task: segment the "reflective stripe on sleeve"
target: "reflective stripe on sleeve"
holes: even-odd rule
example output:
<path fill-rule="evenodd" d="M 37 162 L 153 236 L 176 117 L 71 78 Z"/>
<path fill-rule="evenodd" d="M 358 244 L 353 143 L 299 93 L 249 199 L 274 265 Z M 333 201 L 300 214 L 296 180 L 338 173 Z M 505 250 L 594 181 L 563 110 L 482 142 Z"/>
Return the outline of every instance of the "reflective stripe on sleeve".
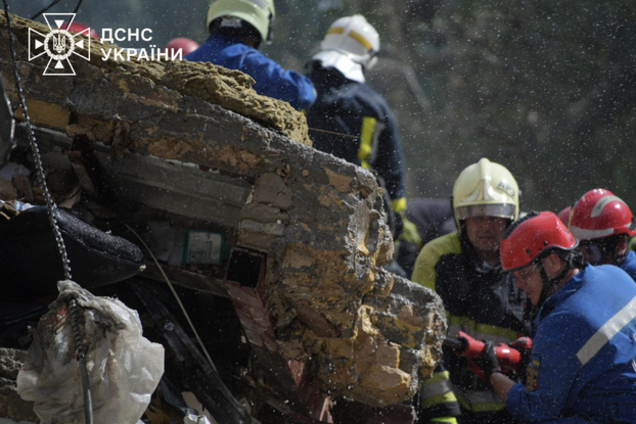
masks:
<path fill-rule="evenodd" d="M 361 162 L 362 167 L 369 169 L 371 168 L 370 164 L 367 161 L 370 155 L 372 150 L 377 120 L 372 117 L 365 117 L 363 118 L 363 122 L 361 134 L 360 145 L 357 157 Z"/>
<path fill-rule="evenodd" d="M 448 335 L 452 337 L 456 337 L 459 331 L 463 331 L 470 336 L 479 340 L 483 340 L 492 341 L 496 343 L 508 343 L 518 337 L 518 332 L 513 330 L 479 323 L 467 317 L 460 317 L 451 315 L 447 313 L 448 329 Z"/>
<path fill-rule="evenodd" d="M 420 387 L 420 398 L 426 399 L 444 394 L 452 391 L 451 385 L 449 380 L 450 376 L 448 371 L 441 371 L 443 372 L 434 373 L 431 379 L 424 380 Z"/>
<path fill-rule="evenodd" d="M 636 317 L 636 296 L 630 302 L 602 326 L 596 332 L 576 354 L 582 366 L 586 364 L 619 332 Z"/>
<path fill-rule="evenodd" d="M 505 408 L 505 403 L 500 400 L 494 391 L 473 391 L 459 388 L 458 386 L 454 385 L 454 392 L 455 392 L 459 402 L 464 408 L 473 412 L 492 412 L 501 410 Z"/>

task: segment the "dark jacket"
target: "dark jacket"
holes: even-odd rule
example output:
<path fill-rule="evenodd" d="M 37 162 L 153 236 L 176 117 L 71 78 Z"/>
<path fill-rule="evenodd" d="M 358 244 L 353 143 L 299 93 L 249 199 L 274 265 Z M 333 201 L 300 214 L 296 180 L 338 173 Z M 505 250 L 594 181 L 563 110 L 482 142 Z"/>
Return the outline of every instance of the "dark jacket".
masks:
<path fill-rule="evenodd" d="M 382 96 L 366 84 L 347 79 L 338 71 L 332 68 L 324 69 L 319 64 L 315 64 L 309 76 L 317 91 L 317 99 L 307 111 L 306 116 L 314 148 L 332 154 L 345 160 L 377 171 L 378 175 L 383 179 L 395 210 L 399 212 L 400 208 L 394 207 L 404 199 L 402 211 L 406 209 L 405 192 L 405 165 L 398 132 L 391 110 Z M 354 137 L 346 137 L 315 131 L 311 128 L 349 135 Z"/>

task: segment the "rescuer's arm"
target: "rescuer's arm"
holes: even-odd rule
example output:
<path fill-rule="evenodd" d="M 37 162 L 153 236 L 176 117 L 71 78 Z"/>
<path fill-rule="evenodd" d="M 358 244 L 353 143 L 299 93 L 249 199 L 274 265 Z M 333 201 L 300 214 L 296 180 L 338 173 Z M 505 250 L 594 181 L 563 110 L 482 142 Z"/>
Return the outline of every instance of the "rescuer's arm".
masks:
<path fill-rule="evenodd" d="M 510 390 L 516 383 L 512 380 L 503 374 L 498 372 L 491 375 L 489 380 L 495 392 L 500 398 L 503 402 L 507 402 L 508 393 Z"/>

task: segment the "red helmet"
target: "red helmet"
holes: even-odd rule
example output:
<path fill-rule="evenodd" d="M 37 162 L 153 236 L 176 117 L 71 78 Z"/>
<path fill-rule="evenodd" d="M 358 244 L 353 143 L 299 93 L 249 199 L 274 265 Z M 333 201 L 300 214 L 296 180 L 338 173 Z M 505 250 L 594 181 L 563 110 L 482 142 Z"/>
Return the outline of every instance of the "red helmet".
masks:
<path fill-rule="evenodd" d="M 69 27 L 68 23 L 64 23 L 61 27 L 61 29 L 65 29 L 70 32 L 79 33 L 88 29 L 90 27 L 82 23 L 77 22 L 73 22 Z M 87 34 L 94 38 L 99 39 L 101 39 L 100 38 L 99 34 L 93 29 L 89 29 L 91 30 Z"/>
<path fill-rule="evenodd" d="M 577 241 L 559 218 L 552 212 L 540 212 L 532 211 L 528 215 L 512 224 L 505 233 L 500 243 L 501 266 L 504 271 L 514 271 L 528 266 L 555 250 L 572 250 L 578 245 Z"/>
<path fill-rule="evenodd" d="M 568 226 L 569 220 L 569 216 L 571 212 L 572 208 L 570 205 L 562 210 L 557 214 L 558 218 L 567 226 Z"/>
<path fill-rule="evenodd" d="M 608 190 L 602 189 L 595 189 L 588 192 L 580 198 L 574 206 L 571 215 L 569 227 L 575 237 L 581 241 L 601 238 L 609 236 L 623 234 L 633 237 L 636 233 L 636 222 L 631 211 L 625 202 Z"/>
<path fill-rule="evenodd" d="M 182 50 L 182 55 L 184 56 L 189 53 L 199 48 L 199 44 L 195 41 L 188 38 L 176 38 L 171 40 L 166 44 L 165 49 L 169 54 L 171 58 L 173 54 L 180 49 Z"/>

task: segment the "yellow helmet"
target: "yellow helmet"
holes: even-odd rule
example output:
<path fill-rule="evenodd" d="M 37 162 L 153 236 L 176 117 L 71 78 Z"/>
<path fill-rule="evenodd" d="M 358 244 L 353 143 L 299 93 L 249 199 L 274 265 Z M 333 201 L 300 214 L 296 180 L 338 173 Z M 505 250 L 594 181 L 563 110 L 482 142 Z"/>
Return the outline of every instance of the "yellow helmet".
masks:
<path fill-rule="evenodd" d="M 218 18 L 225 17 L 232 17 L 237 18 L 250 24 L 259 32 L 262 41 L 271 41 L 273 34 L 272 30 L 275 14 L 274 0 L 212 0 L 208 12 L 206 22 L 208 30 L 211 22 Z"/>
<path fill-rule="evenodd" d="M 486 216 L 508 218 L 515 221 L 519 214 L 519 190 L 517 182 L 507 168 L 497 163 L 490 162 L 487 158 L 482 158 L 475 164 L 470 165 L 461 172 L 453 187 L 453 208 L 458 228 L 461 228 L 461 221 L 469 217 Z"/>

